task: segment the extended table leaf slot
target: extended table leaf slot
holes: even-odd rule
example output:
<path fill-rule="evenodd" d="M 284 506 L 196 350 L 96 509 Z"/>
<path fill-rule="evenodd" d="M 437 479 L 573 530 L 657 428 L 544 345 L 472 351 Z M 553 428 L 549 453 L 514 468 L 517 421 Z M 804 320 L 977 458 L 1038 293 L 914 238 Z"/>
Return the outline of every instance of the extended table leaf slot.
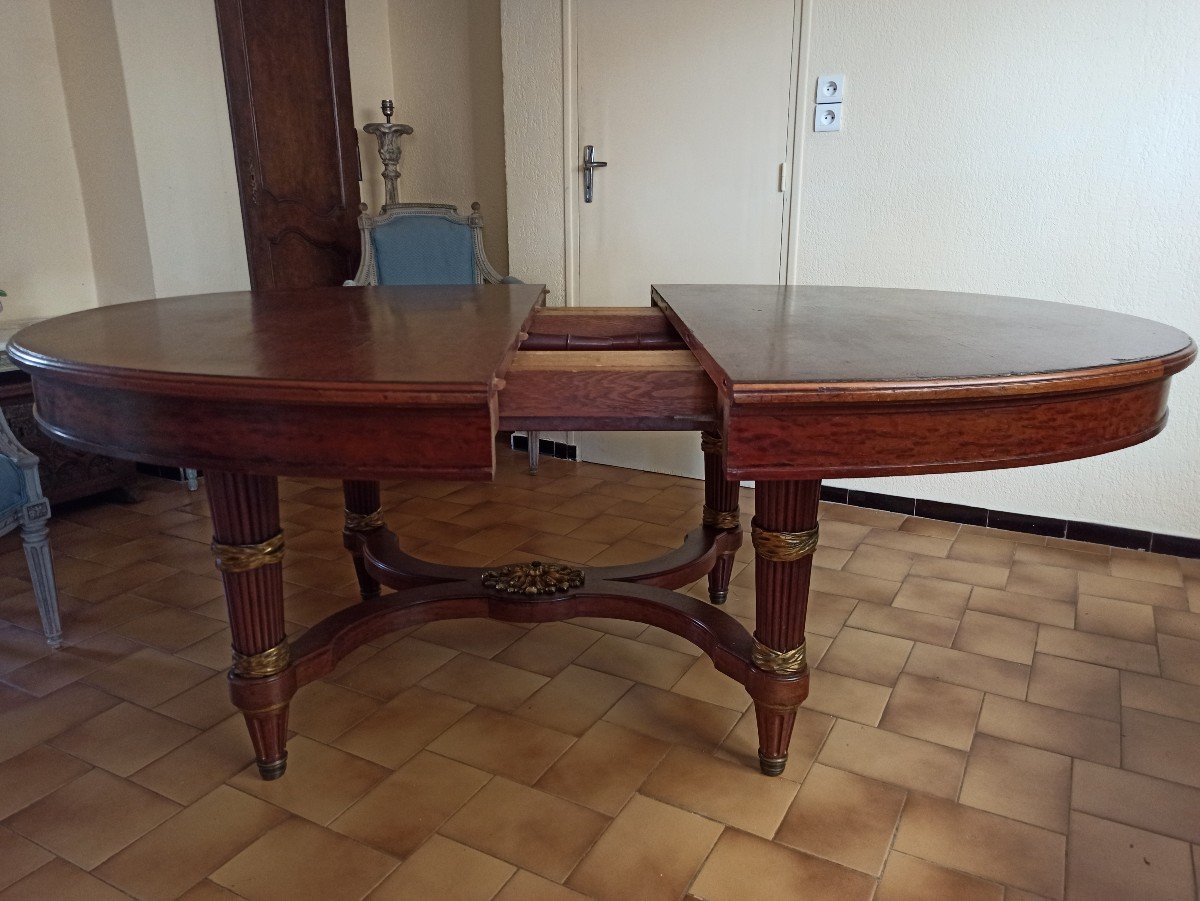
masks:
<path fill-rule="evenodd" d="M 587 430 L 700 430 L 712 427 L 717 418 L 715 386 L 689 350 L 605 350 L 533 351 L 519 350 L 505 376 L 499 399 L 500 429 Z"/>

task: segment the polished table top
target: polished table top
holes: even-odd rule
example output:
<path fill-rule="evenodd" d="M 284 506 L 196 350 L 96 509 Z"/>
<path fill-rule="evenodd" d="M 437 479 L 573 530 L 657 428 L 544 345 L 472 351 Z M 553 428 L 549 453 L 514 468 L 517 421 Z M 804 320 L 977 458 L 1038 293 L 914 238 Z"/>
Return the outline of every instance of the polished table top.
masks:
<path fill-rule="evenodd" d="M 1142 318 L 1087 307 L 1020 298 L 922 290 L 845 287 L 738 285 L 655 285 L 654 300 L 668 309 L 690 345 L 712 360 L 711 376 L 731 383 L 734 393 L 746 396 L 755 388 L 844 397 L 874 386 L 934 388 L 939 384 L 978 389 L 1019 381 L 1103 376 L 1103 369 L 1150 363 L 1150 369 L 1178 371 L 1196 354 L 1190 337 L 1173 327 Z"/>
<path fill-rule="evenodd" d="M 277 292 L 236 292 L 171 298 L 101 307 L 47 320 L 22 330 L 13 342 L 17 359 L 40 367 L 83 370 L 94 376 L 143 373 L 189 375 L 197 378 L 313 382 L 485 385 L 504 365 L 544 288 L 533 285 L 406 287 L 339 287 Z M 1147 361 L 1179 366 L 1195 351 L 1190 337 L 1175 328 L 1142 318 L 1074 305 L 1008 297 L 886 288 L 744 285 L 672 285 L 654 287 L 654 302 L 670 310 L 688 344 L 716 362 L 714 374 L 737 385 L 772 384 L 828 388 L 832 383 L 924 384 L 941 381 L 963 384 L 1046 374 L 1064 374 Z"/>
<path fill-rule="evenodd" d="M 357 396 L 365 385 L 405 394 L 433 385 L 447 390 L 488 392 L 516 346 L 517 336 L 545 290 L 539 285 L 490 285 L 486 286 L 432 286 L 419 288 L 336 287 L 274 292 L 239 292 L 165 298 L 96 308 L 48 320 L 23 330 L 13 348 L 17 361 L 56 371 L 86 373 L 90 379 L 116 382 L 152 379 L 164 383 L 172 376 L 182 376 L 236 394 L 286 385 L 310 386 L 335 394 L 340 387 Z"/>
<path fill-rule="evenodd" d="M 809 478 L 947 471 L 1048 462 L 1113 450 L 1152 437 L 1165 423 L 1167 382 L 1195 357 L 1196 346 L 1184 332 L 1149 320 L 1091 308 L 1023 299 L 896 289 L 800 286 L 656 285 L 651 298 L 688 350 L 601 356 L 596 367 L 642 365 L 650 395 L 665 369 L 680 370 L 679 354 L 700 364 L 716 389 L 709 417 L 725 436 L 727 473 L 744 478 Z M 537 320 L 544 288 L 529 285 L 335 288 L 168 298 L 83 311 L 25 328 L 11 341 L 11 356 L 34 376 L 43 427 L 69 445 L 150 462 L 332 476 L 336 468 L 361 475 L 487 477 L 493 469 L 493 433 L 504 425 L 498 397 L 521 344 Z M 670 428 L 631 409 L 628 419 L 596 417 L 596 428 Z M 688 415 L 678 426 L 692 429 L 703 417 Z M 589 427 L 587 404 L 582 415 L 575 427 Z"/>

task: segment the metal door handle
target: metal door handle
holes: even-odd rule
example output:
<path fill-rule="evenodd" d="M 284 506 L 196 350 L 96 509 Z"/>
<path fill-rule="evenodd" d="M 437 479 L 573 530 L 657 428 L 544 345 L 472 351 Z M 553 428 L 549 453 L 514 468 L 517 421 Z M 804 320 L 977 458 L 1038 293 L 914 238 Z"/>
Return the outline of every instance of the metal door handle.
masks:
<path fill-rule="evenodd" d="M 609 164 L 605 161 L 598 161 L 594 159 L 594 145 L 586 145 L 584 149 L 583 165 L 584 179 L 584 203 L 591 203 L 593 199 L 593 171 L 598 168 L 603 168 Z"/>

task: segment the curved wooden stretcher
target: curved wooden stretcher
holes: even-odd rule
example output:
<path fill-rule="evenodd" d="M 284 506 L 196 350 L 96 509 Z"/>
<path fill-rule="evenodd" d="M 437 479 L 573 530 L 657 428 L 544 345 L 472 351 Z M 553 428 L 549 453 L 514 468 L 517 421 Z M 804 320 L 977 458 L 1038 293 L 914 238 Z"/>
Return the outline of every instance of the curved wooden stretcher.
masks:
<path fill-rule="evenodd" d="M 232 699 L 245 716 L 264 779 L 285 771 L 288 703 L 298 688 L 328 673 L 349 651 L 389 630 L 436 620 L 483 616 L 525 623 L 597 615 L 651 623 L 696 643 L 722 672 L 746 686 L 756 708 L 763 773 L 781 773 L 797 708 L 808 692 L 804 628 L 822 478 L 976 470 L 1053 462 L 1116 450 L 1150 438 L 1165 426 L 1169 378 L 1192 362 L 1197 349 L 1185 333 L 1147 320 L 1081 307 L 1010 298 L 887 289 L 756 286 L 659 286 L 647 308 L 543 309 L 540 285 L 402 288 L 338 288 L 171 298 L 88 310 L 29 327 L 10 343 L 11 356 L 33 377 L 41 426 L 69 446 L 149 463 L 204 468 L 233 639 Z M 700 430 L 705 472 L 704 517 L 680 549 L 648 563 L 583 570 L 543 563 L 481 569 L 433 565 L 403 553 L 380 513 L 380 478 L 490 478 L 498 429 Z M 341 478 L 347 499 L 344 538 L 357 572 L 363 602 L 332 615 L 289 644 L 285 636 L 277 478 L 281 474 Z M 736 504 L 740 479 L 755 481 L 756 633 L 720 610 L 742 533 Z M 713 605 L 673 592 L 707 573 Z"/>

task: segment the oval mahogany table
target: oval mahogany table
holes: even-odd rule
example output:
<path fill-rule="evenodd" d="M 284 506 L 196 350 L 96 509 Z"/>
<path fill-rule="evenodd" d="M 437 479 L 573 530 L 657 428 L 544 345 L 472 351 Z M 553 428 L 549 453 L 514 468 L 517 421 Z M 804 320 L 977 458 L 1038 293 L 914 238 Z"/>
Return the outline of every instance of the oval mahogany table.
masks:
<path fill-rule="evenodd" d="M 660 626 L 697 643 L 720 670 L 745 685 L 755 704 L 763 772 L 782 772 L 795 713 L 808 691 L 804 628 L 821 478 L 975 470 L 1045 463 L 1112 451 L 1150 438 L 1165 426 L 1169 378 L 1192 362 L 1197 350 L 1187 334 L 1152 321 L 1089 308 L 1020 299 L 895 289 L 753 286 L 657 286 L 646 308 L 543 309 L 540 285 L 334 289 L 167 298 L 88 310 L 28 327 L 10 342 L 11 357 L 32 376 L 40 425 L 57 440 L 76 448 L 151 463 L 204 468 L 212 510 L 215 554 L 228 601 L 233 645 L 231 697 L 245 716 L 264 779 L 284 773 L 288 702 L 299 687 L 329 672 L 347 652 L 385 631 L 439 619 L 481 615 L 533 623 L 585 615 L 625 618 Z M 436 566 L 403 554 L 381 513 L 379 478 L 490 478 L 497 428 L 701 430 L 706 479 L 703 521 L 679 550 L 650 563 L 583 570 L 538 562 L 490 569 Z M 363 601 L 318 623 L 291 645 L 285 637 L 277 479 L 279 475 L 340 477 L 346 496 L 345 544 L 357 570 Z M 752 635 L 720 609 L 741 535 L 737 506 L 739 479 L 755 480 L 756 632 Z M 707 573 L 713 605 L 673 592 Z"/>

